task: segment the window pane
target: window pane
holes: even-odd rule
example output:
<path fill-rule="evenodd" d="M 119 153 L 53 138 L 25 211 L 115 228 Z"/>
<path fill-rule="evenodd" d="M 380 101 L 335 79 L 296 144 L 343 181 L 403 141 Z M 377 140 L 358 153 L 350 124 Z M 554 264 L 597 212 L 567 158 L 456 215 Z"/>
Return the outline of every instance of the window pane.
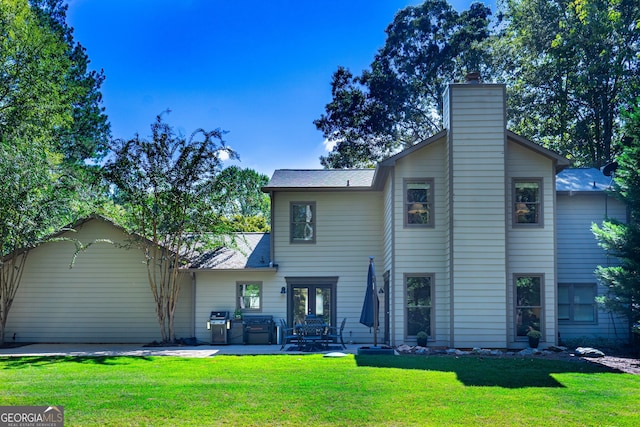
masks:
<path fill-rule="evenodd" d="M 407 318 L 407 335 L 411 336 L 415 336 L 418 332 L 422 331 L 426 332 L 429 336 L 431 335 L 430 324 L 431 306 L 432 302 L 431 297 L 431 277 L 407 277 L 406 282 Z"/>
<path fill-rule="evenodd" d="M 515 182 L 516 197 L 516 201 L 520 202 L 531 203 L 539 202 L 539 183 L 535 182 Z"/>
<path fill-rule="evenodd" d="M 293 222 L 311 222 L 313 218 L 313 206 L 306 204 L 294 204 L 292 209 L 293 213 Z"/>
<path fill-rule="evenodd" d="M 239 284 L 238 295 L 239 293 L 239 308 L 245 310 L 259 310 L 261 307 L 260 294 L 260 290 L 261 286 L 258 284 Z"/>
<path fill-rule="evenodd" d="M 430 225 L 432 220 L 431 212 L 432 206 L 431 184 L 429 180 L 424 181 L 411 181 L 405 183 L 405 206 L 406 224 L 419 224 Z"/>
<path fill-rule="evenodd" d="M 592 285 L 584 286 L 574 285 L 574 304 L 590 304 L 594 303 L 595 297 L 594 292 L 594 288 Z"/>
<path fill-rule="evenodd" d="M 518 223 L 526 224 L 528 223 L 535 224 L 539 223 L 540 197 L 540 184 L 537 182 L 514 182 L 514 205 L 516 221 Z"/>
<path fill-rule="evenodd" d="M 425 182 L 411 182 L 407 184 L 407 203 L 423 203 L 429 201 L 429 184 Z"/>
<path fill-rule="evenodd" d="M 517 310 L 516 326 L 517 332 L 517 336 L 525 336 L 530 329 L 540 330 L 541 308 L 523 308 Z"/>
<path fill-rule="evenodd" d="M 309 241 L 313 241 L 314 239 L 315 206 L 312 204 L 293 204 L 291 210 L 291 240 Z"/>
<path fill-rule="evenodd" d="M 541 294 L 540 277 L 535 276 L 533 277 L 518 277 L 516 281 L 517 291 L 517 307 L 530 306 L 541 306 Z"/>
<path fill-rule="evenodd" d="M 300 240 L 313 240 L 313 228 L 311 224 L 293 224 L 292 229 L 293 239 Z"/>
<path fill-rule="evenodd" d="M 590 322 L 595 321 L 594 312 L 594 308 L 593 304 L 575 304 L 574 307 L 574 321 L 588 321 Z"/>
<path fill-rule="evenodd" d="M 428 336 L 431 336 L 430 325 L 430 308 L 409 308 L 407 311 L 408 318 L 407 333 L 410 336 L 414 336 L 422 331 L 426 332 Z"/>
<path fill-rule="evenodd" d="M 570 318 L 570 305 L 568 304 L 559 304 L 558 307 L 558 319 L 561 320 L 569 320 Z"/>
<path fill-rule="evenodd" d="M 540 322 L 542 310 L 541 303 L 541 276 L 521 276 L 516 278 L 516 335 L 519 337 L 524 337 L 530 329 L 540 330 L 541 326 Z"/>
<path fill-rule="evenodd" d="M 569 286 L 565 285 L 558 285 L 558 303 L 561 304 L 569 304 L 570 300 L 569 293 Z"/>
<path fill-rule="evenodd" d="M 567 284 L 563 285 L 558 285 L 558 300 L 559 320 L 578 322 L 596 322 L 596 304 L 595 300 L 596 294 L 596 286 L 593 284 Z M 565 306 L 568 307 L 565 314 Z"/>

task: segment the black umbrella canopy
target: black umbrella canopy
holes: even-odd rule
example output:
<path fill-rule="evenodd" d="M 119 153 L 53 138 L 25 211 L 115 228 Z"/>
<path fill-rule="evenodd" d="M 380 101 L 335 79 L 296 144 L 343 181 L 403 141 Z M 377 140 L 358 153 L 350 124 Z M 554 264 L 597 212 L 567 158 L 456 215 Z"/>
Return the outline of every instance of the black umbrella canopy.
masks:
<path fill-rule="evenodd" d="M 367 277 L 367 286 L 360 319 L 360 323 L 368 327 L 373 328 L 374 334 L 374 346 L 377 346 L 377 330 L 379 323 L 378 317 L 379 307 L 379 302 L 376 290 L 376 280 L 374 262 L 374 258 L 370 256 L 370 260 Z"/>

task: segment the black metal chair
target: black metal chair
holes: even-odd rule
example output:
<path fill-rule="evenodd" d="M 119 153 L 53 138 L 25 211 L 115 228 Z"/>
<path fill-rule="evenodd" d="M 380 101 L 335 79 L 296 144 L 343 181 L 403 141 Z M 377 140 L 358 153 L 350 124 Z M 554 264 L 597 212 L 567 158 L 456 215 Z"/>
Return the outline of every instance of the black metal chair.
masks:
<path fill-rule="evenodd" d="M 328 332 L 326 335 L 327 342 L 337 342 L 339 341 L 343 349 L 346 349 L 346 345 L 344 344 L 343 337 L 343 333 L 345 326 L 347 318 L 345 317 L 341 323 L 340 327 L 330 327 Z"/>
<path fill-rule="evenodd" d="M 281 350 L 283 350 L 286 344 L 293 343 L 300 345 L 300 335 L 294 333 L 295 331 L 294 327 L 289 327 L 284 319 L 280 319 L 281 325 L 280 331 L 281 339 Z"/>

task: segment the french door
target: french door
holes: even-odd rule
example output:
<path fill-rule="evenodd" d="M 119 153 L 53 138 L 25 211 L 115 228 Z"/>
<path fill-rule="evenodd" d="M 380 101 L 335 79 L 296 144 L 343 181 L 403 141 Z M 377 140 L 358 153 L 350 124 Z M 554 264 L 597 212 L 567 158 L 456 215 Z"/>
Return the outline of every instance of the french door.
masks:
<path fill-rule="evenodd" d="M 288 318 L 290 324 L 294 325 L 303 323 L 306 316 L 310 314 L 315 315 L 322 318 L 326 324 L 336 325 L 336 315 L 335 280 L 328 283 L 321 281 L 311 282 L 300 278 L 298 281 L 289 281 L 288 297 Z"/>

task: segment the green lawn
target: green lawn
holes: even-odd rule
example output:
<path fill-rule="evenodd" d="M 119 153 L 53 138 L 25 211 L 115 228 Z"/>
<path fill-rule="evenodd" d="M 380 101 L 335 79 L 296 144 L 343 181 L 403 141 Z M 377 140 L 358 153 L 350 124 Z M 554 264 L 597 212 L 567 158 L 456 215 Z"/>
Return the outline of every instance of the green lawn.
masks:
<path fill-rule="evenodd" d="M 379 425 L 408 426 L 442 425 L 533 426 L 640 426 L 640 376 L 618 373 L 586 363 L 514 358 L 430 357 L 406 356 L 352 356 L 341 358 L 324 358 L 320 355 L 281 355 L 277 356 L 220 356 L 202 359 L 163 357 L 82 357 L 50 358 L 46 357 L 0 358 L 0 405 L 64 405 L 66 426 L 129 425 L 207 426 L 212 425 L 370 426 Z"/>

